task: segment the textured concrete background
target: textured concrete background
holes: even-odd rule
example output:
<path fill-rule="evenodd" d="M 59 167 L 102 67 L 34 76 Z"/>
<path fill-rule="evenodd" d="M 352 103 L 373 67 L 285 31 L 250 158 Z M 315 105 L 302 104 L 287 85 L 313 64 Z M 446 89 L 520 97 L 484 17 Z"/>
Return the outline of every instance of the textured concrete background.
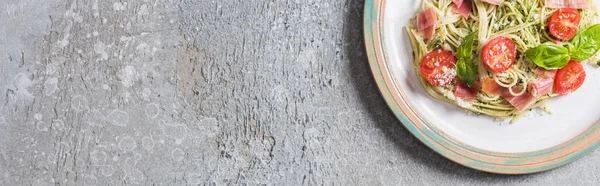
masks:
<path fill-rule="evenodd" d="M 436 154 L 410 135 L 393 116 L 382 99 L 369 71 L 363 45 L 362 26 L 363 0 L 269 0 L 259 1 L 237 0 L 216 1 L 212 0 L 1 0 L 0 5 L 0 175 L 0 185 L 228 185 L 353 185 L 442 184 L 586 184 L 598 182 L 600 155 L 597 151 L 568 166 L 540 174 L 520 176 L 503 176 L 484 173 L 462 167 Z"/>

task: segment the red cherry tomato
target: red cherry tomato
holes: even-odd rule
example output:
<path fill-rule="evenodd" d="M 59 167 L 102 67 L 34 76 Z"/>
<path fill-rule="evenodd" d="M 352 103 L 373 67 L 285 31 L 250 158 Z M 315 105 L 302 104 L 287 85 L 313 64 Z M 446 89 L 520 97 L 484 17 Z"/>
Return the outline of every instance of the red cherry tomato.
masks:
<path fill-rule="evenodd" d="M 514 63 L 516 59 L 516 44 L 509 38 L 502 36 L 500 36 L 493 39 L 487 43 L 484 47 L 482 51 L 482 59 L 487 68 L 493 72 L 499 73 L 505 71 L 511 67 Z"/>
<path fill-rule="evenodd" d="M 430 52 L 424 56 L 420 63 L 420 72 L 423 77 L 431 84 L 435 86 L 444 86 L 452 82 L 456 75 L 456 68 L 455 70 L 456 58 L 449 52 L 441 49 L 437 49 Z"/>
<path fill-rule="evenodd" d="M 564 40 L 570 40 L 575 36 L 577 32 L 577 28 L 580 22 L 580 16 L 579 12 L 575 9 L 569 8 L 564 8 L 562 9 L 557 9 L 550 18 L 548 23 L 548 27 L 551 35 L 559 39 Z"/>
<path fill-rule="evenodd" d="M 554 87 L 556 92 L 561 95 L 566 95 L 578 89 L 583 83 L 585 79 L 586 75 L 582 64 L 578 62 L 574 61 L 570 61 L 566 66 L 558 70 L 555 77 L 554 82 Z"/>

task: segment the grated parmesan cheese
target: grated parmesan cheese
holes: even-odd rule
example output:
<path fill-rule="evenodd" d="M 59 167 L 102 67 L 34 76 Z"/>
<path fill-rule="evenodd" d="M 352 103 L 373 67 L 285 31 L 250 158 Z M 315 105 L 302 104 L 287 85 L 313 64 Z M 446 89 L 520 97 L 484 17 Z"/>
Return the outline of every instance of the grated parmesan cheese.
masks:
<path fill-rule="evenodd" d="M 459 106 L 463 108 L 468 108 L 472 107 L 472 103 L 470 101 L 459 98 L 456 98 L 456 101 Z"/>
<path fill-rule="evenodd" d="M 484 44 L 487 43 L 487 38 L 481 38 L 479 39 L 480 43 Z"/>
<path fill-rule="evenodd" d="M 523 118 L 525 118 L 529 120 L 541 117 L 542 116 L 544 116 L 544 110 L 540 108 L 533 108 L 532 110 L 528 112 L 523 115 Z"/>
<path fill-rule="evenodd" d="M 456 76 L 456 70 L 453 68 L 449 68 L 445 66 L 442 66 L 442 73 L 438 73 L 434 75 L 434 79 L 440 84 L 446 84 L 452 81 Z M 435 66 L 439 66 L 438 62 L 436 62 L 437 65 Z"/>
<path fill-rule="evenodd" d="M 446 43 L 445 42 L 442 46 L 443 49 L 445 50 L 454 52 L 450 45 Z"/>
<path fill-rule="evenodd" d="M 453 87 L 449 87 L 449 89 L 441 88 L 439 89 L 445 97 L 449 99 L 454 101 L 455 99 L 456 101 L 456 97 L 455 97 L 453 92 L 450 90 L 453 90 Z"/>
<path fill-rule="evenodd" d="M 507 48 L 505 43 L 503 41 L 500 46 L 500 50 L 502 51 L 506 51 Z"/>
<path fill-rule="evenodd" d="M 511 120 L 510 118 L 495 118 L 494 121 L 495 122 L 499 124 L 500 125 L 509 125 Z"/>

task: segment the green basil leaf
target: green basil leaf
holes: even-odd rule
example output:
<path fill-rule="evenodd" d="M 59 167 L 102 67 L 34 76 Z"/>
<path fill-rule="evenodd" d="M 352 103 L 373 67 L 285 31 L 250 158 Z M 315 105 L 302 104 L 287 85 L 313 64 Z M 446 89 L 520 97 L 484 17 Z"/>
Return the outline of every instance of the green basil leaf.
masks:
<path fill-rule="evenodd" d="M 571 58 L 577 61 L 582 61 L 589 58 L 593 56 L 597 53 L 600 48 L 600 24 L 596 24 L 588 28 L 575 36 L 567 45 L 570 52 Z"/>
<path fill-rule="evenodd" d="M 567 48 L 555 44 L 550 42 L 546 42 L 534 48 L 529 49 L 525 52 L 525 56 L 535 63 L 535 64 L 548 70 L 553 69 L 558 69 L 564 67 L 570 60 L 569 50 Z"/>
<path fill-rule="evenodd" d="M 474 31 L 466 36 L 460 45 L 457 50 L 457 57 L 460 58 L 468 58 L 472 56 L 473 45 L 475 33 Z"/>
<path fill-rule="evenodd" d="M 471 59 L 465 58 L 459 58 L 456 64 L 456 66 L 457 76 L 461 79 L 466 83 L 468 87 L 472 87 L 476 78 L 477 74 L 477 70 L 475 65 L 472 61 Z"/>
<path fill-rule="evenodd" d="M 465 37 L 460 45 L 457 50 L 457 56 L 458 60 L 456 66 L 457 76 L 461 79 L 466 83 L 468 87 L 472 87 L 474 83 L 477 73 L 475 64 L 472 61 L 472 54 L 475 32 L 472 32 Z"/>

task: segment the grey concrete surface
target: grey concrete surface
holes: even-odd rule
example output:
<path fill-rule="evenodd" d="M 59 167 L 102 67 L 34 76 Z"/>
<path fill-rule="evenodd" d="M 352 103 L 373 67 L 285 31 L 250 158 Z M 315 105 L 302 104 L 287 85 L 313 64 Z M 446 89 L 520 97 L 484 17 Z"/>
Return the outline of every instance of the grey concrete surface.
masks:
<path fill-rule="evenodd" d="M 600 155 L 597 151 L 574 163 L 558 169 L 534 175 L 508 176 L 490 174 L 468 169 L 443 158 L 412 137 L 393 116 L 380 95 L 369 71 L 362 35 L 362 18 L 363 0 L 224 0 L 1 0 L 0 5 L 0 175 L 0 185 L 446 185 L 519 184 L 530 185 L 590 184 L 598 182 Z"/>

